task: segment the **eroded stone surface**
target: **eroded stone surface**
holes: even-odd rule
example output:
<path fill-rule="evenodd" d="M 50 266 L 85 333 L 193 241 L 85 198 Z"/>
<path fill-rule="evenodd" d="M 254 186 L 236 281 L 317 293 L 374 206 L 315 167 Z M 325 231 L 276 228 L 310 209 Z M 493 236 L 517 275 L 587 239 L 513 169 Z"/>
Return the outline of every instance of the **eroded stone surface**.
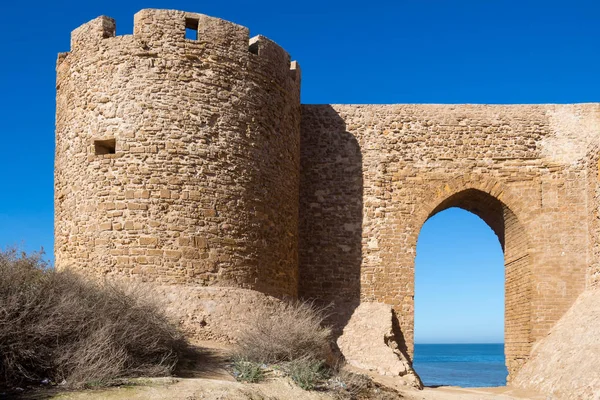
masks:
<path fill-rule="evenodd" d="M 272 309 L 274 313 L 283 303 L 278 299 L 253 290 L 218 287 L 182 286 L 149 284 L 149 289 L 156 293 L 157 297 L 163 300 L 168 314 L 178 321 L 181 328 L 188 336 L 196 340 L 207 341 L 219 341 L 233 343 L 237 341 L 240 332 L 248 322 L 253 310 Z"/>
<path fill-rule="evenodd" d="M 406 356 L 401 350 L 398 344 L 399 341 L 394 332 L 393 321 L 393 311 L 391 306 L 380 303 L 367 303 L 362 304 L 355 309 L 341 336 L 337 340 L 337 344 L 346 362 L 355 367 L 370 371 L 376 371 L 379 375 L 401 377 L 407 384 L 421 388 L 422 384 L 412 368 Z"/>
<path fill-rule="evenodd" d="M 534 389 L 549 394 L 559 399 L 600 400 L 600 289 L 585 291 L 551 330 L 547 336 L 539 341 L 534 347 L 530 359 L 520 371 L 514 381 L 515 385 Z"/>

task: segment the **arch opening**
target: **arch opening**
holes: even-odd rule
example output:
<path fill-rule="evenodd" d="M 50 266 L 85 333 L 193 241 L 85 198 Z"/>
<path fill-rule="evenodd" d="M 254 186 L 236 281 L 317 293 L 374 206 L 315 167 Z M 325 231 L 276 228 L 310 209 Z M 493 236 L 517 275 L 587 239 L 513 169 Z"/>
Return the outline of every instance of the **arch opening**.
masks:
<path fill-rule="evenodd" d="M 505 361 L 509 374 L 507 380 L 511 379 L 527 359 L 531 349 L 531 299 L 532 295 L 531 278 L 531 261 L 530 250 L 526 232 L 522 224 L 512 210 L 505 204 L 497 198 L 485 192 L 475 189 L 466 189 L 450 196 L 443 200 L 431 211 L 426 220 L 448 209 L 457 208 L 464 210 L 476 215 L 493 231 L 499 242 L 503 256 L 499 256 L 499 263 L 504 265 L 504 347 Z M 446 233 L 451 235 L 456 231 L 456 227 L 446 226 Z M 418 287 L 416 293 L 416 301 L 420 300 Z M 421 239 L 422 230 L 418 235 Z"/>

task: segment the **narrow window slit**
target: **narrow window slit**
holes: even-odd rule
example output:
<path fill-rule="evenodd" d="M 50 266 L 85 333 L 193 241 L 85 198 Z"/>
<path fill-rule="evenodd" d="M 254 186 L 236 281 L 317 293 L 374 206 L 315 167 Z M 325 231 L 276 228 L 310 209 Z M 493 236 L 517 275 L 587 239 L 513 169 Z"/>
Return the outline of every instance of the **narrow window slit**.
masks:
<path fill-rule="evenodd" d="M 191 40 L 198 40 L 199 19 L 190 18 L 186 18 L 185 23 L 186 27 L 185 38 Z"/>
<path fill-rule="evenodd" d="M 95 154 L 97 155 L 114 154 L 116 153 L 116 141 L 113 137 L 113 139 L 99 140 L 95 140 L 94 143 Z"/>

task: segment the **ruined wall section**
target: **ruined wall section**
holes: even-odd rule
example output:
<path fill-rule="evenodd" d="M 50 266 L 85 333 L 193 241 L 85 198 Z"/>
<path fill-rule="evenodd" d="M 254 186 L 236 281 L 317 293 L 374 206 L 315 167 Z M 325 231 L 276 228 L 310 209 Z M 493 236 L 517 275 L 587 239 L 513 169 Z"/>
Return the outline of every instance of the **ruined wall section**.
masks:
<path fill-rule="evenodd" d="M 548 334 L 537 343 L 533 350 L 529 361 L 521 370 L 512 382 L 515 386 L 527 388 L 539 393 L 545 393 L 549 399 L 579 400 L 598 399 L 600 383 L 600 357 L 597 356 L 600 346 L 600 290 L 592 289 L 583 292 L 569 309 L 551 329 Z"/>
<path fill-rule="evenodd" d="M 300 239 L 300 294 L 351 307 L 359 301 L 378 301 L 393 305 L 406 341 L 408 353 L 412 353 L 414 321 L 414 263 L 417 239 L 423 223 L 449 198 L 466 190 L 476 189 L 498 200 L 512 211 L 520 226 L 506 237 L 508 271 L 507 280 L 507 325 L 513 327 L 513 350 L 512 373 L 522 364 L 524 350 L 545 334 L 584 289 L 588 233 L 586 174 L 577 161 L 586 151 L 587 142 L 572 135 L 578 129 L 567 122 L 559 126 L 572 128 L 557 140 L 557 115 L 579 115 L 585 126 L 596 112 L 596 105 L 485 106 L 481 105 L 332 105 L 302 105 Z M 504 231 L 516 222 L 501 213 L 496 216 L 504 222 Z M 529 286 L 530 296 L 520 296 L 522 285 Z M 552 148 L 558 141 L 563 145 L 560 151 Z M 523 262 L 530 271 L 521 272 Z M 487 211 L 482 203 L 479 215 Z M 465 203 L 454 204 L 466 208 Z"/>
<path fill-rule="evenodd" d="M 59 55 L 57 70 L 57 111 L 55 181 L 55 251 L 57 268 L 72 269 L 93 277 L 123 276 L 164 283 L 244 287 L 279 296 L 297 294 L 297 247 L 300 107 L 299 98 L 300 70 L 283 49 L 263 36 L 249 39 L 248 28 L 205 15 L 169 10 L 143 10 L 135 15 L 134 35 L 115 36 L 115 21 L 101 16 L 72 32 L 71 51 Z M 186 39 L 186 29 L 198 38 Z"/>

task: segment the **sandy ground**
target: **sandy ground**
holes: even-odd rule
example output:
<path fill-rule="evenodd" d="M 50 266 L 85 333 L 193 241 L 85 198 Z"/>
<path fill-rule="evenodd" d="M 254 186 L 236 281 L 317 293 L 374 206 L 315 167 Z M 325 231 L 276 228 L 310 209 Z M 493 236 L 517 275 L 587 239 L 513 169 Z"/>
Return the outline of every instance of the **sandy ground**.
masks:
<path fill-rule="evenodd" d="M 95 399 L 118 400 L 128 399 L 137 400 L 160 400 L 164 399 L 185 400 L 294 400 L 298 399 L 317 400 L 331 400 L 336 398 L 329 394 L 317 392 L 308 392 L 301 389 L 288 379 L 279 378 L 258 384 L 244 384 L 227 380 L 196 378 L 174 379 L 150 379 L 142 386 L 131 386 L 114 388 L 98 391 L 92 390 L 58 394 L 50 398 L 68 400 L 88 400 Z M 448 387 L 426 388 L 421 391 L 410 389 L 401 389 L 395 398 L 411 400 L 459 400 L 518 399 L 547 400 L 547 397 L 510 388 L 493 388 L 471 389 Z M 392 396 L 384 399 L 391 400 Z"/>
<path fill-rule="evenodd" d="M 504 387 L 480 388 L 442 387 L 431 388 L 427 387 L 422 390 L 417 390 L 396 385 L 398 381 L 391 377 L 386 377 L 366 372 L 373 380 L 387 387 L 394 388 L 403 398 L 411 400 L 443 400 L 441 399 L 456 400 L 462 399 L 469 400 L 507 399 L 554 400 L 529 390 L 525 390 L 508 386 Z M 365 371 L 353 370 L 353 372 L 359 372 L 365 374 Z"/>
<path fill-rule="evenodd" d="M 99 391 L 88 391 L 60 394 L 51 398 L 59 399 L 80 400 L 102 399 L 111 400 L 131 399 L 136 400 L 157 400 L 161 399 L 194 400 L 204 399 L 217 400 L 294 400 L 298 399 L 317 400 L 330 400 L 335 398 L 329 394 L 316 392 L 308 392 L 301 389 L 289 380 L 280 378 L 259 384 L 244 384 L 236 382 L 214 379 L 189 378 L 176 380 L 166 379 L 162 380 L 158 379 L 141 386 L 115 388 Z M 525 399 L 546 400 L 546 397 L 509 388 L 497 388 L 471 389 L 447 387 L 427 388 L 421 391 L 409 389 L 403 389 L 399 391 L 398 399 L 417 400 L 452 400 Z"/>
<path fill-rule="evenodd" d="M 515 388 L 508 387 L 492 388 L 474 388 L 440 387 L 438 388 L 427 388 L 418 392 L 403 392 L 404 397 L 411 400 L 440 400 L 444 399 L 453 400 L 466 399 L 464 400 L 489 399 L 505 399 L 503 400 L 513 399 L 548 400 L 548 397 L 529 391 L 522 390 Z"/>
<path fill-rule="evenodd" d="M 125 385 L 99 390 L 89 390 L 73 392 L 42 392 L 26 395 L 25 398 L 34 399 L 88 400 L 95 399 L 118 400 L 126 399 L 139 400 L 160 400 L 164 399 L 185 400 L 293 400 L 301 399 L 312 400 L 330 400 L 336 397 L 324 392 L 304 391 L 288 378 L 282 377 L 272 377 L 258 384 L 252 384 L 236 382 L 226 368 L 229 349 L 214 343 L 200 343 L 201 348 L 205 349 L 198 358 L 185 364 L 179 372 L 179 376 L 174 378 L 143 378 L 131 380 Z M 396 380 L 390 377 L 383 377 L 369 374 L 379 383 L 396 390 L 397 394 L 373 392 L 373 399 L 391 400 L 396 399 L 419 400 L 461 400 L 516 399 L 547 400 L 545 396 L 509 387 L 472 389 L 452 387 L 426 388 L 422 391 L 398 385 Z"/>

